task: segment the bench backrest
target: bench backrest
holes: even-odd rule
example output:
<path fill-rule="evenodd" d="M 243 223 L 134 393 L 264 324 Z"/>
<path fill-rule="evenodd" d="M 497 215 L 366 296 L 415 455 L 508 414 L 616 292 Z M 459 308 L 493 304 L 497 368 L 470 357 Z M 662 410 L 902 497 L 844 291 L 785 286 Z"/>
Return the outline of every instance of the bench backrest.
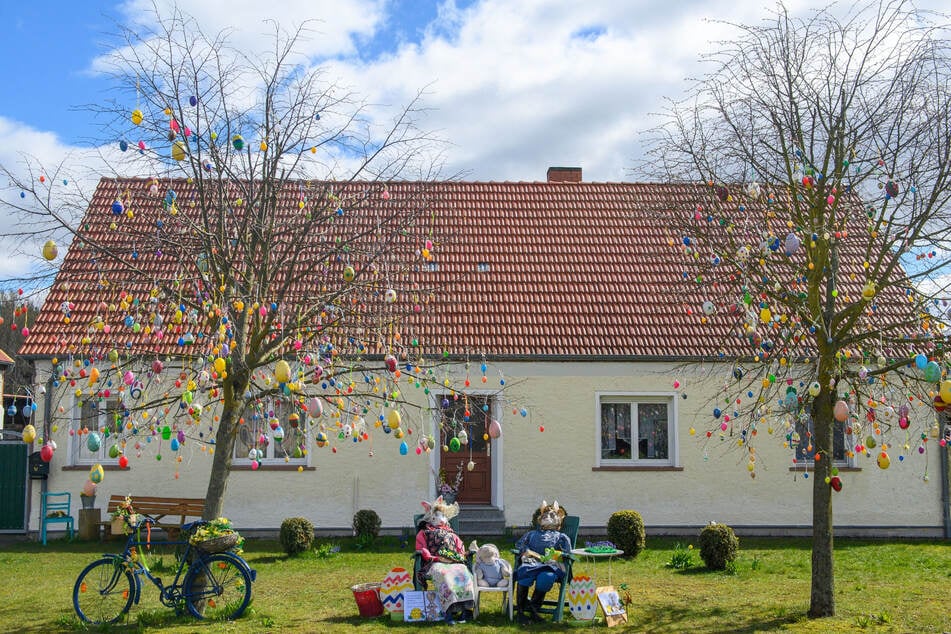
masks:
<path fill-rule="evenodd" d="M 161 516 L 168 515 L 173 515 L 185 517 L 201 517 L 205 506 L 205 498 L 170 498 L 151 496 L 132 496 L 132 507 L 137 511 L 150 516 L 157 515 Z M 125 501 L 125 495 L 111 495 L 106 512 L 112 513 Z"/>

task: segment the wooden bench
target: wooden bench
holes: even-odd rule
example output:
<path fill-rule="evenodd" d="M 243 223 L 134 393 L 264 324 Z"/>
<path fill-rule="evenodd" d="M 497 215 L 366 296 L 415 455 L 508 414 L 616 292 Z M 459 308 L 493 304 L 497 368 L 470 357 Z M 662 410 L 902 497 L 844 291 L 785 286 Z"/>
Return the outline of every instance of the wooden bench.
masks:
<path fill-rule="evenodd" d="M 151 496 L 132 496 L 131 498 L 134 511 L 147 516 L 155 520 L 155 526 L 165 531 L 171 539 L 175 539 L 186 522 L 186 518 L 201 518 L 205 507 L 205 498 L 171 498 Z M 107 513 L 110 518 L 112 513 L 125 501 L 125 495 L 112 495 L 107 506 Z M 111 519 L 100 523 L 104 528 L 105 537 L 109 538 L 111 534 Z"/>

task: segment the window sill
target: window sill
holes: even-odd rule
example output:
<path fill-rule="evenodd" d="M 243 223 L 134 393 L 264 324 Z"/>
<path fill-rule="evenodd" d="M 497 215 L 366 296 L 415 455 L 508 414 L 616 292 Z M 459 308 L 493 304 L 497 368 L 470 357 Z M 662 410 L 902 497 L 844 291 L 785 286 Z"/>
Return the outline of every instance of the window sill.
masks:
<path fill-rule="evenodd" d="M 90 464 L 66 465 L 61 467 L 61 471 L 88 471 L 97 464 L 101 465 L 102 469 L 105 471 L 129 471 L 130 467 L 121 468 L 117 463 L 110 464 L 108 463 L 88 463 Z"/>
<path fill-rule="evenodd" d="M 256 471 L 298 471 L 298 468 L 302 468 L 303 471 L 316 471 L 316 467 L 303 464 L 293 464 L 283 463 L 277 464 L 261 463 Z M 250 464 L 232 464 L 230 470 L 233 471 L 254 471 Z"/>
<path fill-rule="evenodd" d="M 592 467 L 592 471 L 596 471 L 612 472 L 616 471 L 621 472 L 639 471 L 676 472 L 685 470 L 681 466 L 648 465 L 606 465 L 600 466 Z"/>
<path fill-rule="evenodd" d="M 833 468 L 837 469 L 840 473 L 847 472 L 862 472 L 862 467 L 857 467 L 833 464 Z M 814 466 L 810 464 L 808 465 L 803 465 L 788 468 L 790 472 L 814 472 Z"/>

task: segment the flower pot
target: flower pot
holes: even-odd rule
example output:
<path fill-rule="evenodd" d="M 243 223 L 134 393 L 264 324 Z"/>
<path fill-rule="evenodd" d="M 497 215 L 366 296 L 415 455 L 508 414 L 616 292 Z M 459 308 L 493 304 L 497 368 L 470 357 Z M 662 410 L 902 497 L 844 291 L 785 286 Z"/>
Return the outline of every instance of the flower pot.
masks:
<path fill-rule="evenodd" d="M 457 493 L 443 493 L 442 496 L 443 500 L 448 504 L 456 503 Z"/>
<path fill-rule="evenodd" d="M 80 498 L 82 506 L 82 509 L 91 509 L 95 508 L 95 504 L 96 498 L 95 496 L 89 496 L 81 495 Z"/>

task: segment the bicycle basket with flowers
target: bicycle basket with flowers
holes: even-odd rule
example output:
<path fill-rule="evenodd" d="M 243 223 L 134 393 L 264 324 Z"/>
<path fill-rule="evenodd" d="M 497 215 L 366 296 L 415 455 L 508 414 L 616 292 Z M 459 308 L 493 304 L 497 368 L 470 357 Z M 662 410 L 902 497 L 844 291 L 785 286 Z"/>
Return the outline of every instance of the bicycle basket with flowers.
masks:
<path fill-rule="evenodd" d="M 138 521 L 138 515 L 134 510 L 131 496 L 126 496 L 124 500 L 118 505 L 111 515 L 111 532 L 114 534 L 129 533 Z"/>
<path fill-rule="evenodd" d="M 219 517 L 197 528 L 189 538 L 190 544 L 203 551 L 212 553 L 232 550 L 240 554 L 244 539 L 231 526 L 230 519 Z"/>

